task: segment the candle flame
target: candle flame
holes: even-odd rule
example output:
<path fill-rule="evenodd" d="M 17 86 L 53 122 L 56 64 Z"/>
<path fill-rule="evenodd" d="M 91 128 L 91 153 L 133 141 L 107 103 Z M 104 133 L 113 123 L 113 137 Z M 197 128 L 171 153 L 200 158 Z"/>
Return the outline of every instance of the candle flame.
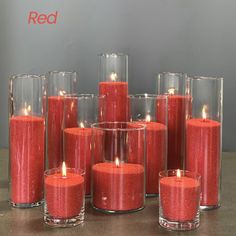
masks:
<path fill-rule="evenodd" d="M 151 117 L 148 113 L 148 115 L 146 115 L 146 120 L 145 118 L 146 122 L 150 122 L 151 121 Z"/>
<path fill-rule="evenodd" d="M 208 109 L 207 105 L 203 105 L 202 112 L 202 117 L 205 121 L 207 118 L 207 113 Z"/>
<path fill-rule="evenodd" d="M 80 128 L 85 128 L 84 123 L 82 122 L 80 122 Z"/>
<path fill-rule="evenodd" d="M 25 107 L 23 112 L 25 116 L 28 116 L 31 110 L 31 106 L 29 104 L 28 107 Z"/>
<path fill-rule="evenodd" d="M 116 81 L 118 76 L 117 77 L 117 73 L 113 72 L 112 72 L 110 76 L 111 81 Z"/>
<path fill-rule="evenodd" d="M 62 90 L 60 91 L 59 92 L 59 96 L 62 96 L 66 94 L 66 91 Z"/>
<path fill-rule="evenodd" d="M 169 88 L 168 90 L 168 94 L 172 95 L 175 94 L 175 88 Z"/>
<path fill-rule="evenodd" d="M 115 164 L 117 168 L 118 168 L 120 164 L 119 159 L 117 156 L 115 159 Z"/>
<path fill-rule="evenodd" d="M 66 165 L 64 161 L 63 160 L 62 167 L 62 176 L 66 176 L 67 175 L 66 170 Z"/>
<path fill-rule="evenodd" d="M 180 178 L 181 177 L 181 173 L 180 169 L 177 169 L 177 177 Z"/>

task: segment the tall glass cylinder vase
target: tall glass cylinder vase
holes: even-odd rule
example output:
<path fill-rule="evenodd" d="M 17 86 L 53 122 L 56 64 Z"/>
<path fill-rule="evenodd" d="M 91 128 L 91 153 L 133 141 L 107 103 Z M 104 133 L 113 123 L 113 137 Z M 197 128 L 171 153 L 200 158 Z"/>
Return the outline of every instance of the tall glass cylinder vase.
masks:
<path fill-rule="evenodd" d="M 86 195 L 90 196 L 91 168 L 92 142 L 92 131 L 91 124 L 98 122 L 99 117 L 105 116 L 105 111 L 100 109 L 98 113 L 98 104 L 102 102 L 103 96 L 99 96 L 91 94 L 80 94 L 78 95 L 66 95 L 64 98 L 64 136 L 64 156 L 66 164 L 70 168 L 77 168 L 85 170 L 85 183 Z M 70 110 L 77 111 L 72 117 Z M 72 106 L 71 101 L 74 101 Z"/>
<path fill-rule="evenodd" d="M 48 166 L 50 169 L 59 167 L 62 163 L 63 157 L 63 135 L 62 131 L 63 117 L 63 110 L 64 110 L 63 106 L 64 102 L 62 97 L 67 94 L 73 94 L 77 92 L 78 86 L 78 78 L 76 72 L 66 72 L 52 71 L 47 74 L 48 86 L 47 113 L 48 111 L 47 122 L 47 156 Z M 70 116 L 74 116 L 77 114 L 76 110 L 71 109 L 67 111 Z M 72 105 L 74 101 L 69 99 L 67 102 Z"/>
<path fill-rule="evenodd" d="M 25 208 L 37 206 L 41 204 L 43 199 L 43 181 L 45 157 L 45 108 L 44 103 L 46 95 L 45 77 L 42 76 L 22 74 L 24 75 L 15 75 L 10 78 L 9 97 L 9 135 L 10 157 L 10 202 L 13 207 Z"/>
<path fill-rule="evenodd" d="M 135 95 L 129 95 L 130 103 L 130 109 L 131 121 L 137 124 L 142 124 L 146 126 L 146 196 L 156 196 L 159 192 L 158 186 L 159 180 L 159 172 L 166 170 L 167 154 L 167 96 L 160 96 L 148 94 L 139 94 Z M 163 117 L 159 119 L 159 122 L 156 122 L 159 117 L 159 102 L 164 108 L 164 102 L 166 109 L 165 115 L 162 109 Z M 136 156 L 138 149 L 134 149 L 130 155 Z"/>
<path fill-rule="evenodd" d="M 167 163 L 168 169 L 183 169 L 184 160 L 185 144 L 185 127 L 186 113 L 191 112 L 191 100 L 189 87 L 190 81 L 186 74 L 182 73 L 172 73 L 166 72 L 158 74 L 157 79 L 157 95 L 168 95 L 168 159 Z M 162 108 L 160 103 L 160 118 L 161 116 L 162 109 L 165 113 L 165 106 Z"/>
<path fill-rule="evenodd" d="M 99 104 L 102 110 L 105 105 L 107 111 L 110 110 L 106 114 L 101 121 L 112 122 L 123 122 L 128 121 L 128 56 L 124 54 L 118 54 L 112 53 L 114 54 L 99 54 L 99 94 L 107 96 L 103 103 Z"/>
<path fill-rule="evenodd" d="M 137 124 L 130 122 L 103 122 L 103 123 L 92 124 L 93 136 L 93 153 L 92 176 L 92 204 L 95 209 L 110 213 L 122 213 L 140 210 L 144 207 L 145 195 L 145 125 Z M 108 135 L 112 141 L 108 144 L 107 142 L 101 142 L 101 139 L 98 133 L 104 136 Z M 131 155 L 133 150 L 135 150 L 137 155 Z"/>
<path fill-rule="evenodd" d="M 186 126 L 186 169 L 200 174 L 202 179 L 201 186 L 202 184 L 202 193 L 200 205 L 200 209 L 212 209 L 220 206 L 220 186 L 221 164 L 221 150 L 223 106 L 223 78 L 199 77 L 195 77 L 191 80 L 192 86 L 191 92 L 192 100 L 192 114 L 187 117 Z"/>

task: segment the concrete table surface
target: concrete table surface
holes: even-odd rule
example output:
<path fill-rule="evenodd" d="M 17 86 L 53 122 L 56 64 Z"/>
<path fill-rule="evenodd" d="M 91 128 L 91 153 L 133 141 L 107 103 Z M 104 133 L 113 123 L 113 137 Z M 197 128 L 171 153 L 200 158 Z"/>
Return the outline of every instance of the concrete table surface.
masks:
<path fill-rule="evenodd" d="M 216 236 L 228 235 L 232 236 L 236 235 L 236 153 L 224 153 L 222 163 L 222 205 L 219 209 L 205 212 L 201 212 L 201 223 L 199 228 L 193 231 L 183 232 L 174 232 L 168 231 L 160 227 L 158 223 L 158 198 L 150 198 L 146 199 L 146 206 L 144 210 L 134 213 L 129 214 L 111 215 L 101 213 L 92 209 L 88 199 L 86 203 L 85 224 L 72 228 L 52 228 L 44 224 L 43 219 L 43 212 L 42 207 L 27 209 L 16 209 L 10 208 L 7 201 L 8 197 L 8 150 L 0 150 L 0 236 L 11 235 L 55 235 L 59 236 L 64 235 L 85 235 L 89 236 L 104 235 L 138 236 L 139 235 L 187 235 L 199 236 L 212 235 Z"/>

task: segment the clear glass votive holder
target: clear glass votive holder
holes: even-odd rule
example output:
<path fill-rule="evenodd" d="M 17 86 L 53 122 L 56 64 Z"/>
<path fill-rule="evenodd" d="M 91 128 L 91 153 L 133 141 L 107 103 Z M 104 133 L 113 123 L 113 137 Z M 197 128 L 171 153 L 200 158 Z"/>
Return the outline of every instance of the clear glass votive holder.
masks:
<path fill-rule="evenodd" d="M 145 198 L 145 127 L 144 125 L 127 122 L 105 122 L 92 125 L 93 135 L 93 153 L 92 176 L 92 206 L 96 209 L 108 213 L 121 213 L 137 211 L 144 208 Z M 109 137 L 110 142 L 101 142 L 100 133 L 103 136 Z M 137 155 L 132 155 L 133 151 L 131 150 L 138 150 Z M 102 152 L 96 151 L 101 148 Z"/>
<path fill-rule="evenodd" d="M 9 179 L 10 203 L 13 207 L 24 208 L 28 208 L 38 206 L 43 202 L 43 178 L 45 162 L 45 107 L 43 103 L 46 96 L 46 81 L 44 76 L 23 74 L 21 75 L 15 75 L 10 78 L 9 95 L 9 149 L 10 153 L 9 158 Z"/>
<path fill-rule="evenodd" d="M 61 168 L 55 168 L 47 170 L 44 175 L 45 194 L 44 217 L 44 222 L 48 225 L 54 227 L 71 227 L 76 226 L 84 222 L 85 209 L 85 199 L 84 176 L 84 171 L 80 169 L 70 168 L 66 168 L 63 164 Z"/>
<path fill-rule="evenodd" d="M 142 124 L 146 126 L 146 196 L 151 197 L 157 196 L 159 192 L 159 188 L 158 184 L 159 180 L 159 172 L 165 170 L 166 170 L 167 158 L 167 96 L 163 95 L 159 96 L 152 94 L 138 94 L 129 96 L 130 106 L 130 120 L 137 124 Z M 161 118 L 157 120 L 159 117 L 159 103 L 162 103 L 162 111 L 160 112 Z M 134 152 L 139 150 L 134 149 L 133 152 L 133 156 L 138 155 Z M 163 110 L 165 105 L 166 111 Z"/>
<path fill-rule="evenodd" d="M 196 228 L 200 225 L 199 210 L 200 201 L 201 185 L 201 176 L 193 172 L 186 171 L 177 169 L 179 170 L 173 170 L 161 171 L 159 174 L 160 179 L 159 184 L 159 224 L 163 227 L 169 230 L 183 230 L 181 231 L 191 230 Z"/>

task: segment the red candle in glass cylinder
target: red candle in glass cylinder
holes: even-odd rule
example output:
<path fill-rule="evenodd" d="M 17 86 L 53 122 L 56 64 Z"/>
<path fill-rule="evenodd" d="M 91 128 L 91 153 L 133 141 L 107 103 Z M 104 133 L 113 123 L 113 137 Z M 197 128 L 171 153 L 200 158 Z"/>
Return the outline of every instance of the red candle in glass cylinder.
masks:
<path fill-rule="evenodd" d="M 97 208 L 105 210 L 117 211 L 132 210 L 138 209 L 142 207 L 144 203 L 144 169 L 142 165 L 138 164 L 120 163 L 116 161 L 116 164 L 111 162 L 95 164 L 92 168 L 93 174 L 93 205 Z"/>
<path fill-rule="evenodd" d="M 149 194 L 158 194 L 159 192 L 158 188 L 159 178 L 159 173 L 160 171 L 165 169 L 166 163 L 166 133 L 167 127 L 164 125 L 156 122 L 152 122 L 149 121 L 145 122 L 136 122 L 134 123 L 146 125 L 146 193 Z M 130 151 L 129 160 L 132 159 L 131 155 L 135 161 L 137 154 L 133 153 L 135 152 L 140 152 L 137 145 L 134 145 L 133 149 Z M 132 142 L 132 140 L 129 141 Z"/>
<path fill-rule="evenodd" d="M 11 147 L 10 151 L 11 173 L 11 201 L 14 203 L 35 203 L 41 201 L 43 198 L 43 183 L 44 161 L 44 145 L 45 123 L 44 118 L 40 117 L 30 116 L 18 116 L 10 118 L 10 139 Z"/>
<path fill-rule="evenodd" d="M 56 218 L 71 218 L 75 216 L 79 215 L 80 212 L 83 205 L 84 197 L 84 178 L 80 174 L 74 173 L 70 173 L 70 170 L 64 166 L 61 173 L 56 173 L 49 175 L 45 176 L 45 198 L 47 206 L 48 213 L 52 216 Z"/>
<path fill-rule="evenodd" d="M 86 195 L 90 195 L 91 169 L 91 149 L 92 129 L 90 128 L 66 128 L 64 131 L 64 147 L 65 159 L 67 163 L 68 167 L 75 168 L 77 168 L 85 170 L 85 177 Z"/>
<path fill-rule="evenodd" d="M 168 101 L 168 152 L 167 169 L 177 169 L 183 167 L 184 147 L 184 138 L 185 122 L 186 108 L 190 113 L 191 109 L 191 98 L 188 96 L 178 95 L 174 95 L 174 91 L 170 90 L 169 92 Z M 166 106 L 165 99 L 158 98 L 157 100 L 158 112 L 157 117 L 157 121 L 162 122 L 160 123 L 165 123 L 166 110 Z"/>
<path fill-rule="evenodd" d="M 177 171 L 177 176 L 172 176 L 164 177 L 160 179 L 160 202 L 162 210 L 162 215 L 167 219 L 171 221 L 177 221 L 181 222 L 193 220 L 196 216 L 198 209 L 199 204 L 200 186 L 199 182 L 196 179 L 185 176 L 180 176 L 180 170 Z"/>
<path fill-rule="evenodd" d="M 100 82 L 99 85 L 99 94 L 101 95 L 105 95 L 105 99 L 100 102 L 100 110 L 106 110 L 107 111 L 105 115 L 101 118 L 99 119 L 104 119 L 100 121 L 114 122 L 113 121 L 119 122 L 123 122 L 128 121 L 128 83 L 126 82 L 120 82 L 113 81 L 109 82 Z M 105 109 L 101 106 L 103 106 L 107 107 Z"/>
<path fill-rule="evenodd" d="M 63 115 L 64 103 L 66 108 L 65 127 L 72 127 L 77 126 L 77 109 L 76 100 L 72 98 L 66 98 L 65 101 L 63 96 L 52 96 L 48 97 L 48 152 L 48 162 L 49 168 L 54 168 L 60 166 L 62 162 L 63 158 L 63 145 L 62 130 Z"/>
<path fill-rule="evenodd" d="M 200 174 L 202 178 L 202 196 L 200 204 L 202 206 L 214 206 L 218 205 L 219 200 L 218 196 L 219 192 L 220 166 L 220 136 L 221 124 L 217 121 L 211 120 L 206 118 L 206 115 L 203 109 L 203 118 L 197 118 L 191 119 L 187 121 L 186 130 L 186 169 L 192 171 L 196 172 Z"/>

